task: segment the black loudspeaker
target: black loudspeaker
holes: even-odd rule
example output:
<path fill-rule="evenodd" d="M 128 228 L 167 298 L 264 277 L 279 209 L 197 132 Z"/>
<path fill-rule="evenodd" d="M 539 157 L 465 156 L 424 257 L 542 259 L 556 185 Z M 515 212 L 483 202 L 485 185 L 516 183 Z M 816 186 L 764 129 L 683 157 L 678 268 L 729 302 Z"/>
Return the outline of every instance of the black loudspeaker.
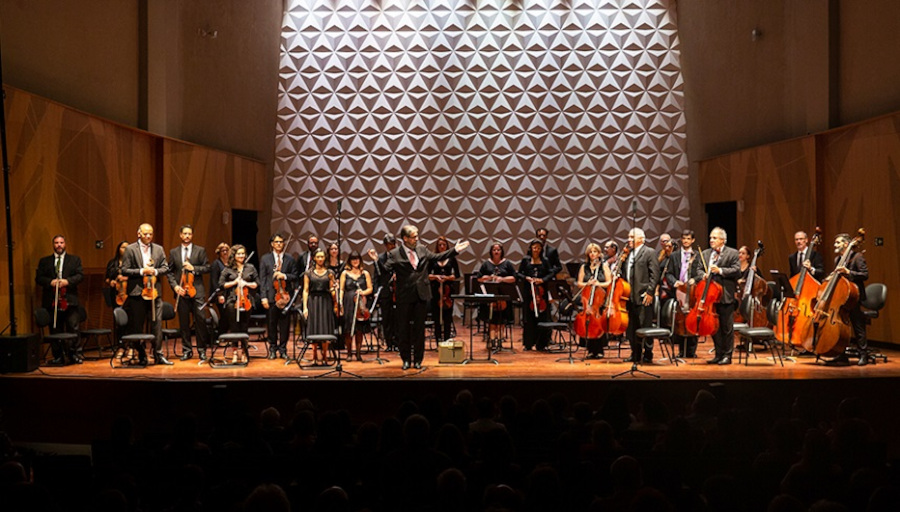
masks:
<path fill-rule="evenodd" d="M 14 336 L 4 336 L 0 337 L 0 373 L 16 373 L 31 372 L 35 370 L 39 367 L 40 359 L 40 342 L 37 334 L 31 333 Z"/>

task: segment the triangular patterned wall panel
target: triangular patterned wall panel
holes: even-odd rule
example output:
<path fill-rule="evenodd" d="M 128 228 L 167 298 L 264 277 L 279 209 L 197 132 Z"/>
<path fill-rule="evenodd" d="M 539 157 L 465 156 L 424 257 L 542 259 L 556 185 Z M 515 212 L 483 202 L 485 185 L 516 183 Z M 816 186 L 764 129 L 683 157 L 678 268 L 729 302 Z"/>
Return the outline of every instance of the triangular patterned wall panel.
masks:
<path fill-rule="evenodd" d="M 509 256 L 517 259 L 538 226 L 547 226 L 564 262 L 579 260 L 588 241 L 623 240 L 632 224 L 632 205 L 637 202 L 637 224 L 654 240 L 662 231 L 678 231 L 688 223 L 684 104 L 674 3 L 662 0 L 529 0 L 525 1 L 421 0 L 293 0 L 283 21 L 275 179 L 272 228 L 293 233 L 301 240 L 313 232 L 329 242 L 337 237 L 337 204 L 341 200 L 343 251 L 379 248 L 382 236 L 410 222 L 420 227 L 422 241 L 431 242 L 439 235 L 470 241 L 474 247 L 460 258 L 465 272 L 482 260 L 493 240 L 503 243 Z M 299 251 L 299 241 L 288 250 Z"/>

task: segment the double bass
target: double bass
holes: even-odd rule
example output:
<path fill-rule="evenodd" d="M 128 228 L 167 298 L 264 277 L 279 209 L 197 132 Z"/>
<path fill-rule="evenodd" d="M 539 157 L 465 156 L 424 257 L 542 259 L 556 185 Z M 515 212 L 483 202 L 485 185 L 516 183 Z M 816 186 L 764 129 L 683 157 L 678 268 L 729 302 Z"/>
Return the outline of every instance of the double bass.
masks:
<path fill-rule="evenodd" d="M 766 310 L 764 306 L 771 300 L 772 293 L 766 282 L 759 277 L 755 270 L 758 257 L 764 253 L 764 246 L 762 241 L 758 241 L 758 246 L 754 253 L 753 259 L 750 264 L 750 271 L 743 289 L 738 310 L 744 321 L 752 327 L 765 327 L 769 325 Z"/>
<path fill-rule="evenodd" d="M 607 292 L 604 313 L 601 317 L 601 331 L 613 335 L 621 335 L 627 330 L 629 321 L 627 309 L 627 305 L 631 292 L 631 284 L 621 278 L 621 270 L 630 252 L 631 248 L 626 245 L 623 250 L 617 265 Z"/>
<path fill-rule="evenodd" d="M 865 237 L 865 230 L 860 228 L 856 237 L 849 242 L 834 270 L 820 285 L 816 298 L 812 302 L 813 308 L 813 318 L 802 334 L 804 340 L 809 339 L 809 342 L 804 344 L 804 349 L 824 357 L 835 357 L 843 354 L 852 335 L 852 329 L 849 317 L 850 309 L 855 306 L 859 299 L 859 288 L 839 272 L 842 267 L 846 267 L 855 248 L 862 243 Z"/>
<path fill-rule="evenodd" d="M 721 284 L 714 281 L 701 251 L 700 256 L 707 275 L 695 285 L 692 295 L 692 307 L 685 319 L 685 327 L 690 334 L 696 336 L 710 336 L 719 330 L 719 318 L 714 306 L 720 299 L 724 291 Z"/>
<path fill-rule="evenodd" d="M 573 328 L 575 332 L 580 338 L 587 339 L 596 339 L 601 337 L 603 333 L 602 326 L 602 313 L 607 293 L 606 289 L 592 284 L 588 284 L 582 288 L 581 293 L 583 308 L 575 317 Z M 602 263 L 592 272 L 592 280 L 600 282 L 599 273 L 603 268 Z"/>
<path fill-rule="evenodd" d="M 781 306 L 777 324 L 775 329 L 776 339 L 781 342 L 795 346 L 802 346 L 813 341 L 802 338 L 806 332 L 812 333 L 808 326 L 814 317 L 812 303 L 815 299 L 821 284 L 812 276 L 808 274 L 808 270 L 804 265 L 798 274 L 789 279 L 793 290 L 794 297 L 784 299 Z M 823 233 L 821 227 L 816 227 L 810 243 L 810 251 L 815 251 L 821 242 Z"/>

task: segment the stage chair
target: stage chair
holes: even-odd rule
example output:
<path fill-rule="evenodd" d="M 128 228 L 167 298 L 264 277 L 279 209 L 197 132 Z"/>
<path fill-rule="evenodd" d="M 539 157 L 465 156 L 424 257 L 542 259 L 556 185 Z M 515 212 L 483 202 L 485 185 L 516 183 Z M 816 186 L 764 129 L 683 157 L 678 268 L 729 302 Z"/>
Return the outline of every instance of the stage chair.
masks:
<path fill-rule="evenodd" d="M 262 343 L 265 347 L 265 351 L 260 355 L 253 357 L 262 358 L 267 358 L 268 352 L 267 326 L 268 320 L 268 314 L 251 314 L 250 319 L 250 324 L 247 333 L 251 338 L 251 344 L 248 345 L 248 353 L 259 352 L 258 346 L 252 342 Z M 288 314 L 292 315 L 296 313 L 292 311 Z"/>
<path fill-rule="evenodd" d="M 51 313 L 44 308 L 39 308 L 34 311 L 34 319 L 38 329 L 42 344 L 46 344 L 41 357 L 41 366 L 45 362 L 53 344 L 59 344 L 64 362 L 69 356 L 69 352 L 75 352 L 79 337 L 78 333 L 70 333 L 66 332 L 60 333 L 50 333 L 44 334 L 44 329 L 50 327 L 53 321 Z"/>
<path fill-rule="evenodd" d="M 167 358 L 170 353 L 170 340 L 181 340 L 181 330 L 168 327 L 168 321 L 173 320 L 176 316 L 175 310 L 173 304 L 163 301 L 161 308 L 161 314 L 160 318 L 162 322 L 162 339 L 166 352 Z M 175 356 L 180 357 L 184 351 L 180 349 L 180 344 L 174 344 L 171 349 Z"/>
<path fill-rule="evenodd" d="M 147 364 L 147 358 L 141 361 L 139 356 L 140 352 L 144 349 L 143 345 L 148 342 L 152 344 L 155 339 L 153 334 L 138 333 L 119 336 L 118 344 L 110 359 L 110 366 L 113 368 L 146 368 Z M 128 314 L 122 307 L 116 307 L 113 312 L 114 321 L 118 333 L 126 332 L 128 325 Z M 129 350 L 132 354 L 129 356 Z M 144 351 L 145 355 L 148 351 Z"/>
<path fill-rule="evenodd" d="M 667 359 L 676 366 L 682 361 L 675 357 L 674 336 L 675 323 L 674 321 L 677 304 L 674 299 L 668 299 L 661 305 L 658 296 L 653 303 L 654 315 L 656 319 L 654 327 L 639 328 L 634 333 L 640 340 L 642 344 L 645 339 L 653 339 L 658 340 L 660 349 L 663 359 Z"/>
<path fill-rule="evenodd" d="M 884 307 L 887 295 L 887 286 L 882 283 L 871 283 L 865 287 L 866 295 L 866 300 L 861 302 L 861 308 L 863 313 L 866 317 L 869 324 L 872 319 L 878 318 L 880 310 Z M 879 359 L 886 364 L 887 360 L 887 356 L 880 352 L 872 352 L 870 351 L 868 355 L 869 362 L 875 364 Z M 847 351 L 854 352 L 851 356 L 858 356 L 858 351 L 854 348 Z"/>
<path fill-rule="evenodd" d="M 242 345 L 249 345 L 250 334 L 244 333 L 226 333 L 218 334 L 218 326 L 219 320 L 217 312 L 210 307 L 210 321 L 213 327 L 210 333 L 212 338 L 213 333 L 217 334 L 214 342 L 207 348 L 210 352 L 207 360 L 210 367 L 214 369 L 219 369 L 240 367 L 244 367 L 248 366 L 249 360 L 249 354 L 247 361 L 236 363 L 229 362 L 227 357 L 228 349 L 239 350 Z M 220 360 L 216 358 L 218 349 L 222 349 L 222 356 Z"/>
<path fill-rule="evenodd" d="M 770 351 L 773 362 L 777 359 L 783 368 L 784 364 L 783 345 L 776 339 L 774 330 L 770 327 L 766 326 L 762 327 L 750 327 L 746 324 L 741 324 L 740 330 L 735 323 L 735 333 L 739 335 L 744 341 L 743 343 L 745 350 L 737 352 L 737 362 L 740 363 L 742 351 L 745 366 L 749 365 L 749 355 L 752 353 L 756 359 L 757 357 L 753 349 L 754 344 L 759 344 L 766 348 Z M 767 319 L 769 324 L 773 325 L 777 323 L 779 310 L 776 306 L 777 302 L 772 300 L 766 310 Z"/>
<path fill-rule="evenodd" d="M 114 347 L 112 330 L 107 328 L 95 328 L 93 329 L 83 329 L 79 331 L 80 337 L 84 340 L 80 342 L 81 352 L 83 353 L 87 347 L 88 343 L 91 339 L 95 340 L 97 352 L 97 357 L 90 358 L 90 360 L 96 360 L 103 359 L 103 350 L 115 351 Z M 79 306 L 79 313 L 82 319 L 87 320 L 87 313 L 85 307 Z M 100 342 L 102 337 L 105 337 L 107 341 L 106 347 L 103 347 Z"/>

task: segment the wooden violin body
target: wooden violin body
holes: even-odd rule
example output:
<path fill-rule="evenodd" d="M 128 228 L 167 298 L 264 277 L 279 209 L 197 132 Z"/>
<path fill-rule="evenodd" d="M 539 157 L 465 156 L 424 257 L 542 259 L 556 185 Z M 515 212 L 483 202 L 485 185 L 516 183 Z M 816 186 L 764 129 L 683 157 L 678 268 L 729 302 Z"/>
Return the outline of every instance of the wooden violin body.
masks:
<path fill-rule="evenodd" d="M 192 298 L 196 297 L 196 289 L 194 285 L 194 281 L 195 277 L 193 273 L 187 271 L 183 271 L 181 276 L 180 285 L 182 289 L 184 289 L 186 296 Z"/>
<path fill-rule="evenodd" d="M 275 291 L 275 302 L 276 306 L 283 309 L 290 301 L 290 295 L 287 291 L 287 283 L 285 279 L 273 279 L 273 287 Z"/>

